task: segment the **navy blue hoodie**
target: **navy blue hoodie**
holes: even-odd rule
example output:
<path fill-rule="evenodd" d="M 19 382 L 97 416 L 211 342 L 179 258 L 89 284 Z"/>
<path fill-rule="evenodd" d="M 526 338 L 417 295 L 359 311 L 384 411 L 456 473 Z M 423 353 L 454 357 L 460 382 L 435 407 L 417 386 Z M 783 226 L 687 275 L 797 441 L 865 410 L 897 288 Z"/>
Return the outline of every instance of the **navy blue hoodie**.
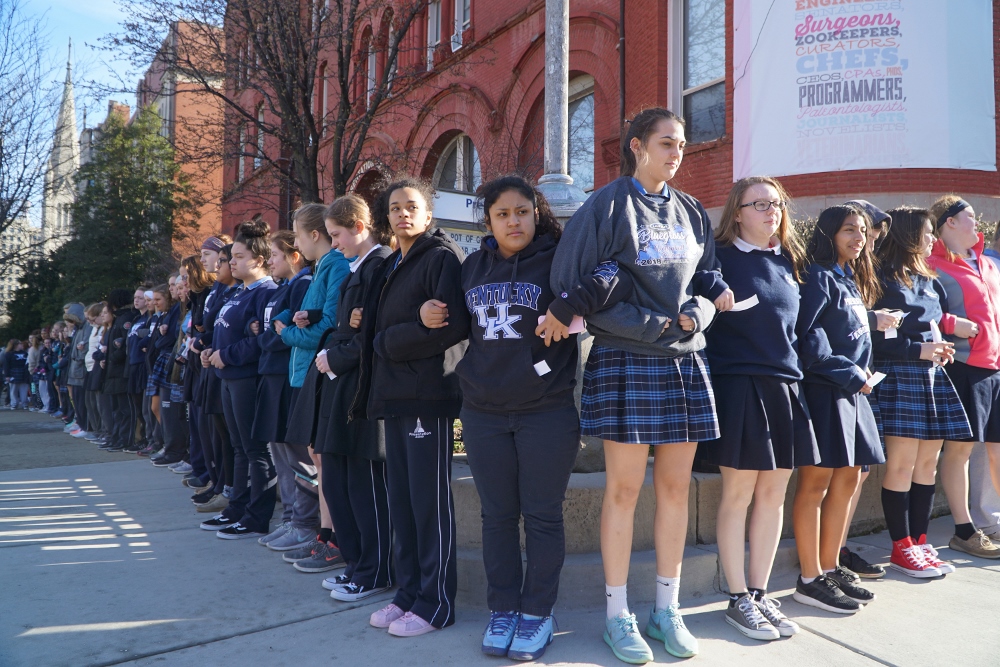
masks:
<path fill-rule="evenodd" d="M 258 370 L 261 375 L 281 375 L 288 376 L 291 349 L 274 330 L 273 317 L 286 310 L 294 312 L 298 310 L 311 283 L 312 277 L 310 267 L 305 267 L 288 281 L 278 286 L 271 294 L 259 316 L 261 321 L 261 332 L 258 340 L 261 348 Z"/>
<path fill-rule="evenodd" d="M 947 310 L 947 293 L 938 279 L 911 273 L 912 287 L 883 277 L 882 282 L 883 294 L 873 308 L 878 309 L 900 310 L 906 314 L 894 338 L 886 338 L 886 332 L 877 332 L 872 334 L 875 358 L 880 360 L 913 361 L 919 360 L 921 351 L 921 343 L 932 342 L 930 322 L 940 323 Z"/>
<path fill-rule="evenodd" d="M 853 277 L 843 273 L 838 266 L 828 268 L 814 263 L 809 267 L 806 281 L 801 290 L 800 311 L 796 331 L 800 341 L 800 355 L 805 373 L 804 381 L 832 385 L 853 394 L 859 392 L 868 380 L 866 370 L 871 362 L 872 345 L 867 310 Z"/>
<path fill-rule="evenodd" d="M 239 379 L 257 376 L 260 353 L 259 337 L 251 332 L 249 326 L 252 322 L 260 320 L 260 315 L 267 301 L 277 286 L 270 277 L 266 277 L 252 284 L 244 286 L 236 292 L 220 310 L 215 320 L 213 337 L 214 349 L 218 350 L 225 368 L 215 370 L 219 378 L 226 379 Z"/>

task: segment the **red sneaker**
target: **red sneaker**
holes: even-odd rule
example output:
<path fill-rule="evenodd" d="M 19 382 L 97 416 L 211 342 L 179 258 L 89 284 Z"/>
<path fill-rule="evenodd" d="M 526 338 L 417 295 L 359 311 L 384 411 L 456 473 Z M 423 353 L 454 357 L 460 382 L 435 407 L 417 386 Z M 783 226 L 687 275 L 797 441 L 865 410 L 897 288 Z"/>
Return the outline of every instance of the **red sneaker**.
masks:
<path fill-rule="evenodd" d="M 930 578 L 940 576 L 943 572 L 928 562 L 921 547 L 914 544 L 912 538 L 908 537 L 901 540 L 893 542 L 893 548 L 890 560 L 890 567 L 907 575 L 916 578 Z"/>
<path fill-rule="evenodd" d="M 955 567 L 950 563 L 940 560 L 937 550 L 927 542 L 926 535 L 921 535 L 915 544 L 922 550 L 927 563 L 941 571 L 942 574 L 947 574 L 955 572 Z"/>

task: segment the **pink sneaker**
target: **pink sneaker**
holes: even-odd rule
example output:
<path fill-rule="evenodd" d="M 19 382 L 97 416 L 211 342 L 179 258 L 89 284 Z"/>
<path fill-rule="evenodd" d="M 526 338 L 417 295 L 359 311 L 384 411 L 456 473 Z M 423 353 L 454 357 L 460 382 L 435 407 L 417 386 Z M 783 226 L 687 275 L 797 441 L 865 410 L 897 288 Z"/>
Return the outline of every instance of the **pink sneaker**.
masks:
<path fill-rule="evenodd" d="M 370 619 L 370 625 L 377 628 L 389 628 L 392 623 L 405 615 L 405 612 L 392 602 L 385 607 L 371 614 Z"/>
<path fill-rule="evenodd" d="M 388 629 L 389 634 L 400 637 L 414 637 L 429 633 L 438 629 L 425 620 L 411 612 L 407 612 L 402 616 L 391 623 Z"/>

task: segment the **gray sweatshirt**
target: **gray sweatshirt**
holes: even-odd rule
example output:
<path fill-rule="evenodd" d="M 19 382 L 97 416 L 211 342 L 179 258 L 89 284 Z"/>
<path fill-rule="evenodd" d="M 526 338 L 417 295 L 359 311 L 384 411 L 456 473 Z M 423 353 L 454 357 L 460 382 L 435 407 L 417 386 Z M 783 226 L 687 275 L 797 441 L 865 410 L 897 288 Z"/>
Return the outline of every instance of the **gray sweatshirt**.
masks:
<path fill-rule="evenodd" d="M 714 300 L 728 287 L 722 279 L 717 260 L 711 223 L 703 206 L 693 197 L 671 188 L 668 199 L 646 196 L 637 189 L 631 177 L 621 177 L 595 192 L 567 223 L 552 264 L 551 285 L 556 295 L 574 288 L 602 262 L 614 261 L 633 278 L 634 289 L 631 297 L 587 318 L 587 328 L 597 344 L 645 355 L 673 357 L 705 348 L 704 331 L 715 315 Z M 683 332 L 678 323 L 679 314 L 686 314 L 695 321 L 695 332 Z"/>

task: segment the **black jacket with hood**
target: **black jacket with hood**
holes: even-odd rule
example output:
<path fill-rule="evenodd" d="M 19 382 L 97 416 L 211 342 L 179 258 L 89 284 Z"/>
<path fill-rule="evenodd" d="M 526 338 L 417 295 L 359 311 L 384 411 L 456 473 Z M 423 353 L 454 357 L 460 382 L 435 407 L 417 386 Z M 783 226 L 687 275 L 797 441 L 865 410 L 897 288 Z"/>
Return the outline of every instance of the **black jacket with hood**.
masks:
<path fill-rule="evenodd" d="M 625 272 L 619 272 L 614 261 L 602 264 L 579 285 L 557 297 L 550 288 L 551 267 L 557 244 L 551 235 L 542 235 L 535 238 L 526 248 L 506 259 L 501 256 L 495 238 L 489 235 L 482 240 L 481 249 L 467 258 L 462 267 L 462 285 L 466 310 L 470 313 L 469 349 L 457 368 L 466 408 L 486 412 L 539 412 L 573 406 L 578 362 L 576 334 L 545 347 L 544 339 L 534 334 L 540 319 L 549 309 L 563 324 L 570 325 L 573 316 L 585 317 L 632 295 L 632 283 Z M 452 313 L 461 306 L 449 304 L 449 327 L 456 326 Z"/>
<path fill-rule="evenodd" d="M 399 417 L 456 418 L 461 408 L 461 393 L 455 368 L 467 348 L 468 312 L 462 308 L 453 308 L 449 314 L 449 326 L 438 329 L 428 329 L 419 322 L 419 309 L 427 300 L 434 299 L 451 304 L 461 304 L 463 297 L 461 286 L 461 264 L 464 254 L 446 232 L 435 228 L 417 238 L 404 258 L 398 250 L 385 259 L 366 297 L 361 326 L 363 342 L 358 390 L 351 409 L 352 417 L 382 418 Z"/>

